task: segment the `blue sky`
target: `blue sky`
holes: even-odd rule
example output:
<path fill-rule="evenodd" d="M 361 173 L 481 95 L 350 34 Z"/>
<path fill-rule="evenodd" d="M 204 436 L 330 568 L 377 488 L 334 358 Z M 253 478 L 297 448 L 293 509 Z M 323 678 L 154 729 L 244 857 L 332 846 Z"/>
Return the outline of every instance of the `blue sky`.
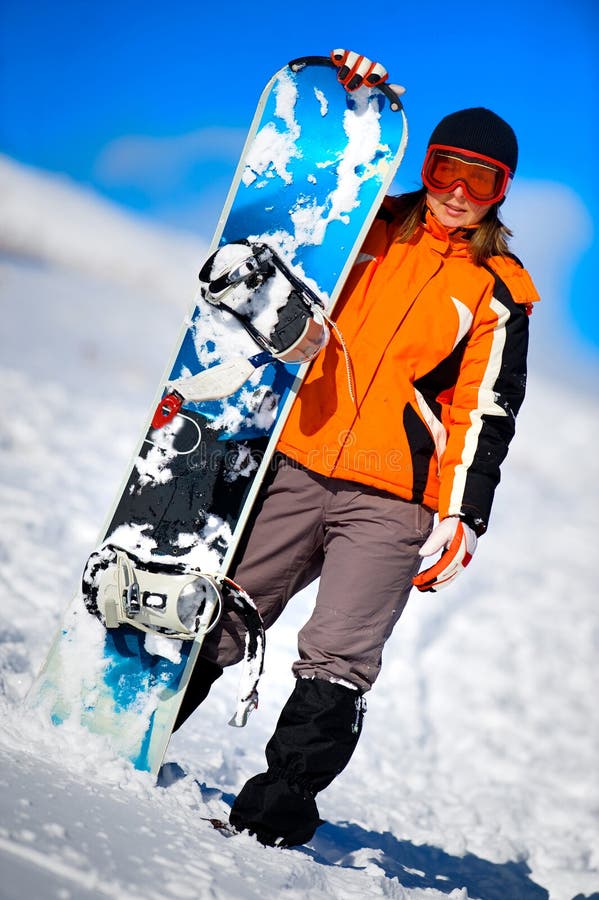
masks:
<path fill-rule="evenodd" d="M 489 106 L 513 124 L 520 141 L 518 180 L 527 185 L 558 185 L 575 215 L 564 215 L 550 190 L 542 218 L 554 244 L 568 244 L 567 284 L 562 287 L 564 309 L 580 340 L 599 352 L 599 317 L 596 313 L 596 280 L 597 238 L 591 231 L 599 206 L 599 185 L 596 175 L 599 81 L 599 4 L 594 0 L 575 0 L 557 5 L 535 0 L 489 4 L 454 4 L 437 1 L 379 5 L 312 2 L 214 3 L 125 0 L 86 4 L 70 0 L 44 4 L 37 0 L 4 0 L 0 13 L 0 149 L 22 162 L 67 175 L 149 217 L 210 236 L 226 193 L 259 93 L 270 75 L 290 59 L 308 53 L 326 53 L 334 46 L 351 47 L 385 63 L 394 80 L 405 84 L 410 140 L 399 187 L 409 189 L 418 183 L 422 153 L 432 128 L 443 114 L 472 104 Z"/>

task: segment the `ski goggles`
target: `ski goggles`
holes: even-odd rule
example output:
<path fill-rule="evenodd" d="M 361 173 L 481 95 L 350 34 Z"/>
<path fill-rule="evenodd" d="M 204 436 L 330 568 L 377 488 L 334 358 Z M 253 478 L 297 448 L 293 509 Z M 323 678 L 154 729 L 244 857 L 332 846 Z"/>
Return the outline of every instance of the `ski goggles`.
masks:
<path fill-rule="evenodd" d="M 424 185 L 430 190 L 436 193 L 448 193 L 461 185 L 468 199 L 479 205 L 493 204 L 500 201 L 506 195 L 513 174 L 505 164 L 491 158 L 464 150 L 443 145 L 433 144 L 428 147 L 421 174 Z"/>

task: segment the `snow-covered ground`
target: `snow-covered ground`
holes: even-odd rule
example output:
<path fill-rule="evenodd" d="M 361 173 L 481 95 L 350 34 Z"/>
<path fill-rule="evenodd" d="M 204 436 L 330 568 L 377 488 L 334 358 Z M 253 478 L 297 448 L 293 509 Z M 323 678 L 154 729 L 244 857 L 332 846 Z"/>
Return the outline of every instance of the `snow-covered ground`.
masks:
<path fill-rule="evenodd" d="M 362 740 L 349 767 L 319 799 L 325 823 L 308 848 L 267 850 L 245 835 L 226 838 L 203 819 L 223 816 L 246 777 L 263 769 L 263 748 L 292 685 L 295 633 L 310 611 L 311 592 L 297 598 L 270 633 L 260 708 L 241 731 L 226 726 L 235 702 L 237 671 L 227 671 L 204 706 L 172 740 L 168 753 L 171 784 L 159 787 L 115 757 L 96 739 L 71 727 L 51 728 L 21 705 L 102 524 L 192 297 L 203 244 L 193 237 L 160 233 L 70 186 L 0 159 L 0 897 L 5 898 L 270 898 L 366 898 L 523 900 L 599 898 L 599 800 L 597 674 L 599 618 L 596 590 L 599 403 L 589 394 L 532 370 L 528 397 L 498 495 L 491 529 L 458 585 L 439 595 L 415 595 L 387 648 L 384 671 L 371 694 Z"/>

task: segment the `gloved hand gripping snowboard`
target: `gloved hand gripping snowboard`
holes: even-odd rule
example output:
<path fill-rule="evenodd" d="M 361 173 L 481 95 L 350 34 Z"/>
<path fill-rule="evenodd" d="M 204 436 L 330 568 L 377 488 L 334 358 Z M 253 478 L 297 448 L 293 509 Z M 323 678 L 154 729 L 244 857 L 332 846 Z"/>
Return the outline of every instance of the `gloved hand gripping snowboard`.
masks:
<path fill-rule="evenodd" d="M 331 52 L 331 59 L 338 68 L 338 79 L 348 91 L 353 92 L 364 84 L 370 87 L 379 85 L 385 82 L 389 76 L 387 70 L 383 65 L 355 52 L 342 49 L 336 49 Z"/>

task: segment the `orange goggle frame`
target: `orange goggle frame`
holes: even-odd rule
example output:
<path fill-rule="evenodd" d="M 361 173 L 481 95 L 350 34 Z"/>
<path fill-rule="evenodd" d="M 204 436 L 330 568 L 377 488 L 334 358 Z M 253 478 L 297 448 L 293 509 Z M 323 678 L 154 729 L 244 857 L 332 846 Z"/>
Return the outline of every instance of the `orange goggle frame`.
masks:
<path fill-rule="evenodd" d="M 467 197 L 475 204 L 484 205 L 499 202 L 506 194 L 513 174 L 506 165 L 492 158 L 461 149 L 443 145 L 433 144 L 428 147 L 421 174 L 424 185 L 430 190 L 436 193 L 448 193 L 461 185 Z"/>

